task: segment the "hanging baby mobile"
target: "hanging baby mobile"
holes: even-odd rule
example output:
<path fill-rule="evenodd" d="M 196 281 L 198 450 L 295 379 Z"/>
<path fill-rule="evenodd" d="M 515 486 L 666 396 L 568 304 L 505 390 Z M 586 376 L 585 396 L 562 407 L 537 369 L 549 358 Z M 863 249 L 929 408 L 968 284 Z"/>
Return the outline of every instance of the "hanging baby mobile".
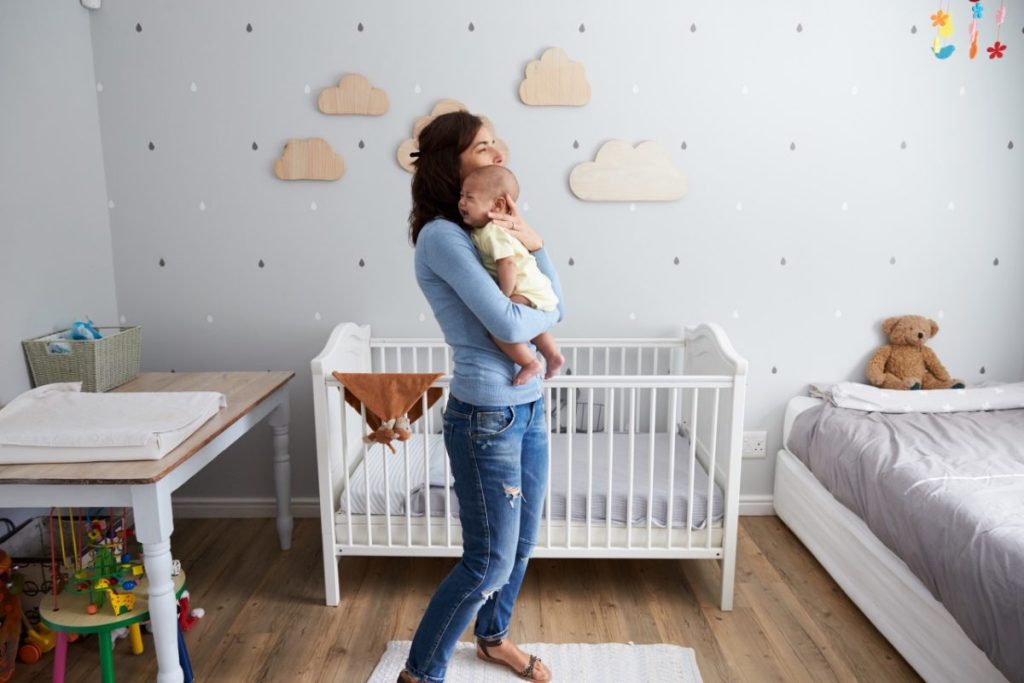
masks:
<path fill-rule="evenodd" d="M 955 49 L 954 45 L 944 43 L 953 35 L 954 29 L 952 14 L 949 10 L 952 0 L 947 0 L 944 9 L 940 0 L 940 6 L 931 17 L 932 26 L 938 30 L 932 44 L 932 52 L 939 59 L 947 59 L 952 55 Z M 979 30 L 979 22 L 985 17 L 985 7 L 980 0 L 969 0 L 971 9 L 971 19 L 968 25 L 968 35 L 970 43 L 968 57 L 972 60 L 978 56 Z M 1000 0 L 1000 7 L 994 12 L 996 40 L 991 46 L 986 48 L 990 60 L 1002 59 L 1007 48 L 1006 44 L 1001 43 L 1001 28 L 1005 20 L 1006 13 L 1005 0 Z"/>

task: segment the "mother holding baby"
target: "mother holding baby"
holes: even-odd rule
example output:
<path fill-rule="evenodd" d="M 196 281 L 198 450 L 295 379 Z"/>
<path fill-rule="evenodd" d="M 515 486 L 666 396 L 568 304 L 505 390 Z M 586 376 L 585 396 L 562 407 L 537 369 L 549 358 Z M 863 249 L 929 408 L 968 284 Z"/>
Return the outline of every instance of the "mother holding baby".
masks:
<path fill-rule="evenodd" d="M 410 236 L 415 248 L 415 275 L 454 354 L 454 369 L 444 416 L 444 437 L 459 502 L 464 555 L 435 591 L 415 634 L 400 683 L 423 681 L 442 683 L 457 641 L 473 620 L 478 658 L 508 667 L 527 681 L 551 681 L 551 672 L 541 660 L 520 650 L 508 637 L 511 616 L 536 539 L 547 487 L 548 435 L 539 374 L 518 377 L 517 364 L 501 348 L 526 343 L 551 329 L 562 317 L 560 281 L 539 235 L 521 218 L 510 192 L 494 203 L 487 218 L 520 243 L 547 279 L 558 303 L 550 310 L 515 302 L 523 299 L 508 296 L 484 267 L 470 233 L 465 197 L 460 208 L 463 181 L 476 170 L 505 163 L 492 133 L 477 116 L 461 111 L 440 115 L 420 132 L 412 188 Z"/>

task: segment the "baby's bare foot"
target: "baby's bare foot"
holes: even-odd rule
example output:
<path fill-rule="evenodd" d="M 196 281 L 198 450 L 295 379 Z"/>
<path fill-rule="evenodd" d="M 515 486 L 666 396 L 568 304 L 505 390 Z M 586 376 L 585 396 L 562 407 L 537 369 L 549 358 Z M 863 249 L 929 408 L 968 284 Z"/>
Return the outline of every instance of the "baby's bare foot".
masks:
<path fill-rule="evenodd" d="M 541 363 L 535 358 L 532 362 L 522 367 L 522 368 L 514 380 L 513 385 L 516 386 L 520 386 L 526 384 L 542 371 Z"/>
<path fill-rule="evenodd" d="M 557 353 L 546 359 L 547 367 L 545 375 L 545 379 L 550 379 L 558 374 L 559 370 L 565 363 L 564 357 L 561 353 Z"/>

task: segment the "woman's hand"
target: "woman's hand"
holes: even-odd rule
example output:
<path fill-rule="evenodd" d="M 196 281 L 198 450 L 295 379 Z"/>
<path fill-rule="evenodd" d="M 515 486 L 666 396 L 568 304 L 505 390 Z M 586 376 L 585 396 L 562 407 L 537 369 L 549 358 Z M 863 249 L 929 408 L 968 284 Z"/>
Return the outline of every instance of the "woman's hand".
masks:
<path fill-rule="evenodd" d="M 505 198 L 508 208 L 508 213 L 494 212 L 488 212 L 488 217 L 522 243 L 527 250 L 531 252 L 537 251 L 543 247 L 543 241 L 539 234 L 523 219 L 510 195 L 506 194 Z"/>

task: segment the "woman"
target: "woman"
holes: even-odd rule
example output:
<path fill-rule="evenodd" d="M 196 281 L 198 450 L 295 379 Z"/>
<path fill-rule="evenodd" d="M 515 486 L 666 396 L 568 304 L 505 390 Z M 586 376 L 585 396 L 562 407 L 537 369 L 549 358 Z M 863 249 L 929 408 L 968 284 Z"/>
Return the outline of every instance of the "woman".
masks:
<path fill-rule="evenodd" d="M 478 658 L 507 666 L 527 680 L 550 681 L 551 673 L 541 660 L 520 650 L 507 637 L 512 612 L 537 535 L 547 482 L 547 432 L 540 379 L 514 387 L 515 366 L 491 340 L 491 335 L 508 342 L 526 342 L 555 325 L 563 311 L 545 312 L 510 302 L 482 266 L 458 211 L 461 181 L 471 170 L 505 161 L 490 132 L 475 115 L 457 111 L 438 117 L 419 134 L 419 150 L 412 186 L 413 206 L 410 216 L 410 237 L 416 248 L 415 267 L 418 282 L 454 352 L 454 371 L 444 417 L 444 436 L 459 501 L 464 556 L 439 586 L 428 606 L 412 642 L 409 658 L 398 681 L 441 683 L 459 637 L 474 619 Z M 533 253 L 542 271 L 550 278 L 559 301 L 563 300 L 558 277 L 538 234 L 525 223 L 509 197 L 510 213 L 490 215 Z"/>

